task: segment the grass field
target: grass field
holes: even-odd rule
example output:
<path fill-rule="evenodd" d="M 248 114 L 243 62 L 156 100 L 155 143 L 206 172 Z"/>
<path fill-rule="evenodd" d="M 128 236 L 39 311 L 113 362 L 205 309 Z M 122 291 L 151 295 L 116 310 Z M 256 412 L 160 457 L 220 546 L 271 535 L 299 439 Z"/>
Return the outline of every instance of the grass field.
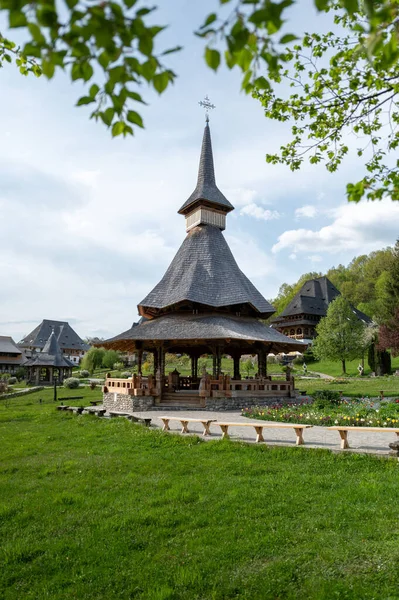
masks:
<path fill-rule="evenodd" d="M 37 394 L 13 400 L 8 409 L 0 402 L 0 565 L 0 597 L 5 600 L 136 599 L 160 600 L 295 599 L 398 599 L 399 559 L 397 504 L 399 485 L 397 461 L 295 448 L 269 448 L 223 441 L 207 442 L 148 430 L 123 420 L 106 420 L 56 412 L 46 390 L 39 405 Z M 84 390 L 85 400 L 99 392 Z"/>
<path fill-rule="evenodd" d="M 296 378 L 296 389 L 300 391 L 306 391 L 306 395 L 311 395 L 314 391 L 326 389 L 337 391 L 342 391 L 344 395 L 353 397 L 372 396 L 380 396 L 380 391 L 383 391 L 385 397 L 399 397 L 399 377 L 395 376 L 390 377 L 366 378 L 329 380 L 321 379 L 306 379 Z"/>

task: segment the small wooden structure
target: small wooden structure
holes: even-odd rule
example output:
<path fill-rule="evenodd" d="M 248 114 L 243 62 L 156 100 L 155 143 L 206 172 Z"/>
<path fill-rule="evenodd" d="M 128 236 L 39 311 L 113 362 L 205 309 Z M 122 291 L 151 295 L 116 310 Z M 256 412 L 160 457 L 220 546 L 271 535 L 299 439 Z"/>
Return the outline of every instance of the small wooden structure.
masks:
<path fill-rule="evenodd" d="M 55 382 L 61 383 L 72 374 L 73 363 L 63 355 L 53 329 L 42 351 L 32 355 L 32 356 L 24 365 L 27 369 L 27 382 L 37 385 L 51 385 Z"/>
<path fill-rule="evenodd" d="M 139 373 L 129 380 L 106 378 L 104 393 L 128 394 L 132 396 L 154 396 L 161 405 L 165 396 L 184 397 L 184 393 L 194 395 L 199 399 L 239 397 L 291 397 L 294 392 L 294 381 L 290 378 L 276 382 L 267 377 L 267 355 L 272 352 L 304 351 L 307 347 L 301 342 L 288 338 L 261 321 L 271 316 L 276 311 L 239 268 L 222 233 L 226 225 L 226 215 L 234 208 L 216 185 L 209 125 L 207 121 L 204 133 L 196 188 L 178 212 L 185 216 L 187 236 L 162 279 L 137 307 L 141 318 L 139 324 L 109 340 L 102 342 L 103 346 L 125 352 L 136 352 Z M 165 374 L 165 353 L 186 354 L 191 358 L 191 375 L 182 377 L 177 371 Z M 258 373 L 254 380 L 243 380 L 240 373 L 240 359 L 242 355 L 256 355 L 258 359 Z M 152 352 L 154 357 L 154 374 L 147 377 L 142 376 L 143 352 Z M 199 358 L 204 355 L 212 355 L 212 370 L 210 374 L 198 372 Z M 232 357 L 234 365 L 233 377 L 222 373 L 222 358 L 225 354 Z"/>

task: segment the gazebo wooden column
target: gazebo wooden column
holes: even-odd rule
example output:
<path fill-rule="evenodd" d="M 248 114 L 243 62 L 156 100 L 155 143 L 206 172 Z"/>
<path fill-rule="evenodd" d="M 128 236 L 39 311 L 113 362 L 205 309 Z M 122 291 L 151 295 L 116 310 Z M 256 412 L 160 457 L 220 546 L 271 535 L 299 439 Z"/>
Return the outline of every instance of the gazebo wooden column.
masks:
<path fill-rule="evenodd" d="M 267 373 L 267 357 L 266 350 L 262 348 L 258 352 L 258 373 L 260 377 L 266 377 Z"/>
<path fill-rule="evenodd" d="M 222 350 L 221 346 L 213 346 L 212 348 L 213 362 L 213 376 L 216 380 L 218 378 L 221 372 L 221 366 Z"/>
<path fill-rule="evenodd" d="M 233 379 L 237 380 L 241 379 L 240 369 L 240 365 L 241 353 L 240 354 L 239 352 L 232 355 L 234 367 L 233 368 Z"/>
<path fill-rule="evenodd" d="M 198 359 L 199 359 L 198 355 L 194 354 L 192 354 L 191 357 L 191 375 L 193 379 L 196 379 L 198 376 Z"/>
<path fill-rule="evenodd" d="M 138 374 L 141 375 L 142 375 L 142 359 L 143 353 L 142 349 L 138 349 L 140 350 L 137 350 L 137 356 Z"/>

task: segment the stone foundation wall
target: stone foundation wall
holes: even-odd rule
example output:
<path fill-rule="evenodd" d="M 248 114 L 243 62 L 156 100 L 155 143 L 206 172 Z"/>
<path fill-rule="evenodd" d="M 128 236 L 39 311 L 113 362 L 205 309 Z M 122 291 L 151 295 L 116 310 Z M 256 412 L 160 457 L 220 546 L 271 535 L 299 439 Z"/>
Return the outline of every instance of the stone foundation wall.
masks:
<path fill-rule="evenodd" d="M 154 409 L 154 397 L 150 396 L 131 396 L 127 394 L 109 393 L 103 393 L 103 406 L 107 411 L 114 410 L 124 412 L 145 411 Z"/>
<path fill-rule="evenodd" d="M 256 406 L 271 406 L 277 403 L 280 404 L 292 404 L 296 402 L 296 397 L 283 397 L 268 397 L 264 398 L 260 397 L 246 397 L 224 398 L 206 398 L 206 406 L 204 410 L 215 411 L 233 411 Z"/>

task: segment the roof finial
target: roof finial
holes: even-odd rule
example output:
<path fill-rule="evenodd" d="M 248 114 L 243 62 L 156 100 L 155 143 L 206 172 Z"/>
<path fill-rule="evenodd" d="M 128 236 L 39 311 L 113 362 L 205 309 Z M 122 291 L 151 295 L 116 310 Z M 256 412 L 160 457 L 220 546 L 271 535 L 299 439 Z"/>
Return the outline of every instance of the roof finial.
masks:
<path fill-rule="evenodd" d="M 211 103 L 208 97 L 208 95 L 206 95 L 204 99 L 204 101 L 199 101 L 199 105 L 205 109 L 206 121 L 208 124 L 209 120 L 209 111 L 215 108 L 216 108 L 214 104 Z"/>

